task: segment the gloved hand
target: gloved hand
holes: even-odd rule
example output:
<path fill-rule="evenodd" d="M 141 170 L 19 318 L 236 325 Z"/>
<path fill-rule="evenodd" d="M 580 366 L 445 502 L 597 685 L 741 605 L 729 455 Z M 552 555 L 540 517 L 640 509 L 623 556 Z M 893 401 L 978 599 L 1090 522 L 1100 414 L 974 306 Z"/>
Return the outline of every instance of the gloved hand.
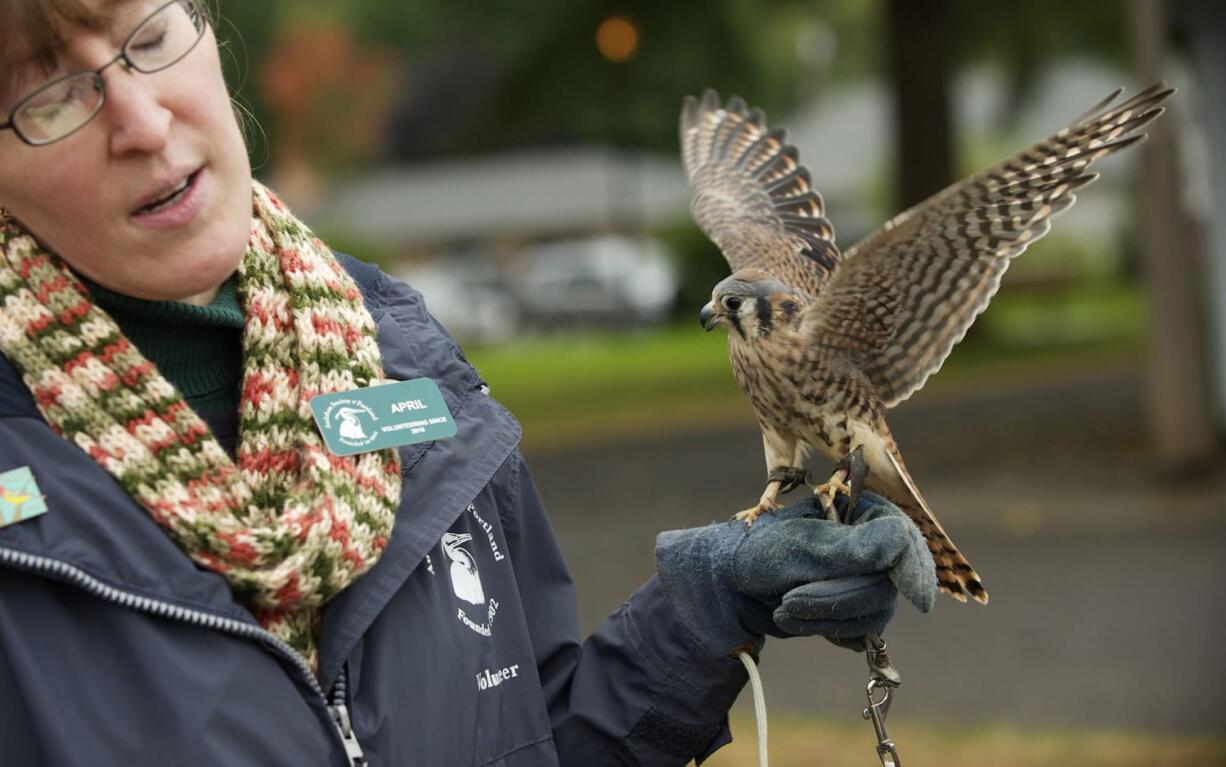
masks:
<path fill-rule="evenodd" d="M 937 587 L 934 562 L 919 530 L 896 506 L 880 496 L 865 492 L 847 524 L 828 521 L 813 499 L 773 513 L 760 515 L 750 527 L 739 521 L 660 533 L 656 545 L 657 574 L 663 591 L 683 623 L 698 640 L 716 652 L 729 653 L 746 648 L 757 653 L 767 636 L 821 635 L 842 646 L 859 650 L 863 635 L 882 632 L 894 613 L 898 591 L 923 613 L 931 610 Z M 840 506 L 840 517 L 847 519 L 846 511 Z"/>

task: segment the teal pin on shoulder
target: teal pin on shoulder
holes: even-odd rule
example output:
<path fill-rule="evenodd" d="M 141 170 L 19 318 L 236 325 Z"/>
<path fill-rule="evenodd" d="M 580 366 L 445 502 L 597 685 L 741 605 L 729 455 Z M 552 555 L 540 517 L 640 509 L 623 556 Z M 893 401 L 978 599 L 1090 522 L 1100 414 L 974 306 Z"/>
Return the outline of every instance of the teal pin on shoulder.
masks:
<path fill-rule="evenodd" d="M 0 473 L 0 528 L 41 515 L 47 511 L 46 502 L 29 467 L 22 467 Z"/>

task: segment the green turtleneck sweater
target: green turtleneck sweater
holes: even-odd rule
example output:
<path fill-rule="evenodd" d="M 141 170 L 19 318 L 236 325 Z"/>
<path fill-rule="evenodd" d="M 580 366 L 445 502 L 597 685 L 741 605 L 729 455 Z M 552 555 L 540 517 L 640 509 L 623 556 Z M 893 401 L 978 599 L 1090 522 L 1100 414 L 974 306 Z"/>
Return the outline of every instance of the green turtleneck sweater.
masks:
<path fill-rule="evenodd" d="M 151 301 L 130 297 L 84 280 L 95 303 L 113 317 L 125 335 L 184 396 L 188 404 L 200 414 L 237 412 L 241 385 L 241 340 L 244 318 L 237 294 L 237 275 L 223 284 L 218 295 L 209 306 L 199 306 L 173 301 Z"/>

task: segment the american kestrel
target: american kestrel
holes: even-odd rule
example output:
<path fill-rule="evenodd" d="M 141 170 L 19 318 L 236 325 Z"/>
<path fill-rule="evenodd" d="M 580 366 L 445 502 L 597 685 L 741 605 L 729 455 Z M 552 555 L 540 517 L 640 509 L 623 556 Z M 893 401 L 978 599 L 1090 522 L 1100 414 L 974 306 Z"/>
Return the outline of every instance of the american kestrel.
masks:
<path fill-rule="evenodd" d="M 1174 92 L 1162 82 L 1113 107 L 1118 90 L 1058 133 L 989 169 L 953 185 L 899 215 L 846 252 L 839 252 L 822 200 L 783 129 L 768 130 L 763 113 L 735 97 L 722 107 L 715 91 L 685 98 L 680 125 L 683 162 L 694 193 L 691 209 L 695 221 L 723 253 L 734 272 L 717 285 L 699 317 L 706 330 L 725 325 L 733 376 L 752 404 L 762 430 L 768 475 L 766 487 L 757 505 L 737 515 L 747 521 L 776 507 L 777 494 L 804 481 L 804 462 L 811 450 L 838 461 L 860 446 L 869 470 L 866 486 L 900 506 L 921 530 L 935 559 L 940 588 L 959 600 L 989 601 L 981 579 L 940 526 L 909 473 L 885 420 L 885 411 L 912 395 L 942 363 L 995 293 L 1009 261 L 1049 231 L 1051 218 L 1075 202 L 1074 191 L 1098 177 L 1087 170 L 1093 161 L 1142 140 L 1140 129 L 1164 111 L 1160 104 Z"/>

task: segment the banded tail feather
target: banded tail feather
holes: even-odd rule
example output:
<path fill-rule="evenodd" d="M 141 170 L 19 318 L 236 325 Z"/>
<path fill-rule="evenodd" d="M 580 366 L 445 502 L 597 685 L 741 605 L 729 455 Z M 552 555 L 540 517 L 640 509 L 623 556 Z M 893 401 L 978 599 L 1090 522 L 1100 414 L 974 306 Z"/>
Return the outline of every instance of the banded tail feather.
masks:
<path fill-rule="evenodd" d="M 973 567 L 945 532 L 912 479 L 892 438 L 889 438 L 886 451 L 894 477 L 882 477 L 877 481 L 883 481 L 889 486 L 888 497 L 913 520 L 924 537 L 935 562 L 938 588 L 961 602 L 966 602 L 968 597 L 984 605 L 988 603 L 989 597 L 980 577 Z"/>

